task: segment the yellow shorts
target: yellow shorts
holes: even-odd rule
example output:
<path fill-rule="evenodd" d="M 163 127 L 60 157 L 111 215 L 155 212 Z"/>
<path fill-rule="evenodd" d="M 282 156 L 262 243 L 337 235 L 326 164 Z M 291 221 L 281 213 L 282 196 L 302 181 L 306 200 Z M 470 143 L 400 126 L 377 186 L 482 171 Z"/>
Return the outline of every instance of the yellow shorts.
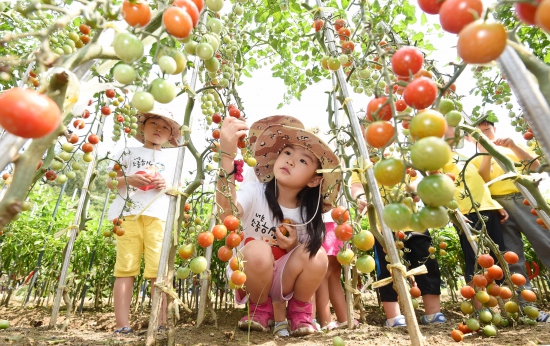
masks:
<path fill-rule="evenodd" d="M 135 222 L 130 220 L 135 216 L 126 216 L 122 223 L 125 233 L 123 236 L 116 236 L 117 244 L 117 254 L 114 272 L 114 277 L 130 277 L 137 276 L 140 271 L 142 254 L 145 254 L 145 264 L 144 277 L 149 279 L 157 277 L 158 268 L 164 235 L 165 222 L 154 217 L 141 215 Z"/>

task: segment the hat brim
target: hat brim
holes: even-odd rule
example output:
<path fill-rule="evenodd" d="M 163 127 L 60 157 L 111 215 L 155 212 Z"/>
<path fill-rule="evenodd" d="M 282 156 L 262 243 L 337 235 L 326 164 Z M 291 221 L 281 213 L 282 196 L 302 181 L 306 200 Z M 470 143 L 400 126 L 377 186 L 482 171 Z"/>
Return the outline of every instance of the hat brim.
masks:
<path fill-rule="evenodd" d="M 283 115 L 274 115 L 259 120 L 253 123 L 250 127 L 248 138 L 250 145 L 253 147 L 257 140 L 257 138 L 268 126 L 277 124 L 291 126 L 297 128 L 306 128 L 301 121 L 295 117 Z"/>
<path fill-rule="evenodd" d="M 334 169 L 338 167 L 340 163 L 338 158 L 326 143 L 325 143 L 317 136 L 303 129 L 278 124 L 268 126 L 258 137 L 254 149 L 254 153 L 257 163 L 254 169 L 256 175 L 261 182 L 268 182 L 274 178 L 273 166 L 282 149 L 288 146 L 300 146 L 311 151 L 319 161 L 323 169 Z M 322 211 L 326 212 L 332 209 L 334 201 L 337 199 L 340 186 L 341 175 L 339 171 L 337 172 L 330 172 L 323 173 L 323 179 L 321 187 L 322 199 Z"/>
<path fill-rule="evenodd" d="M 164 149 L 165 148 L 179 147 L 181 138 L 180 125 L 176 121 L 164 115 L 151 112 L 148 113 L 139 114 L 138 121 L 138 130 L 136 134 L 135 138 L 142 143 L 145 143 L 145 140 L 143 132 L 143 128 L 145 121 L 149 118 L 154 116 L 161 118 L 168 123 L 171 127 L 171 136 L 168 141 L 161 145 Z"/>

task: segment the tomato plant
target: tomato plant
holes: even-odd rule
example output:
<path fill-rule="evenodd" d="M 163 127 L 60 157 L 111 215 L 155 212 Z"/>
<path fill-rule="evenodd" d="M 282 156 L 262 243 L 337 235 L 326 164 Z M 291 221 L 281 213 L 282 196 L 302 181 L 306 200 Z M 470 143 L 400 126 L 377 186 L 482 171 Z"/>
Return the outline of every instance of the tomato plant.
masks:
<path fill-rule="evenodd" d="M 177 38 L 184 38 L 188 37 L 191 32 L 193 28 L 193 22 L 192 18 L 184 9 L 174 6 L 166 9 L 163 14 L 163 24 L 169 34 Z"/>
<path fill-rule="evenodd" d="M 368 126 L 365 132 L 365 138 L 368 144 L 376 148 L 381 148 L 390 144 L 393 142 L 394 134 L 394 128 L 391 122 L 379 120 L 374 122 Z"/>
<path fill-rule="evenodd" d="M 481 17 L 483 6 L 481 0 L 447 0 L 442 3 L 439 12 L 440 22 L 443 29 L 451 33 L 457 34 L 468 24 Z"/>
<path fill-rule="evenodd" d="M 388 120 L 392 119 L 391 105 L 387 104 L 388 97 L 377 97 L 368 102 L 366 115 L 369 121 L 380 120 Z"/>
<path fill-rule="evenodd" d="M 407 77 L 415 74 L 420 70 L 423 64 L 424 60 L 423 54 L 418 48 L 409 46 L 401 48 L 394 54 L 391 60 L 392 69 L 396 75 L 401 76 Z"/>
<path fill-rule="evenodd" d="M 457 46 L 458 53 L 465 63 L 476 64 L 486 64 L 498 58 L 505 49 L 507 41 L 507 34 L 504 26 L 500 23 L 489 23 L 481 21 L 476 21 L 464 27 L 459 34 Z"/>
<path fill-rule="evenodd" d="M 405 101 L 408 105 L 417 109 L 423 109 L 427 108 L 432 105 L 435 100 L 437 96 L 438 92 L 437 84 L 432 80 L 425 77 L 421 77 L 414 80 L 408 84 L 404 91 L 403 96 Z"/>

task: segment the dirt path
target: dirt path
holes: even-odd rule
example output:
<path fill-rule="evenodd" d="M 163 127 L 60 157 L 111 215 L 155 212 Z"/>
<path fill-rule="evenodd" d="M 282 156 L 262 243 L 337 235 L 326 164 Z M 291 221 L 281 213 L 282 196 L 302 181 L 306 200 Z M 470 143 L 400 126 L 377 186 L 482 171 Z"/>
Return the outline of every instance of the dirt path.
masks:
<path fill-rule="evenodd" d="M 271 334 L 254 332 L 250 334 L 236 329 L 236 323 L 246 312 L 242 310 L 218 310 L 218 329 L 209 321 L 202 328 L 195 328 L 195 315 L 182 315 L 176 329 L 176 343 L 183 346 L 192 345 L 244 345 L 248 343 L 255 345 L 332 345 L 333 336 L 341 336 L 348 345 L 382 346 L 387 345 L 409 345 L 410 341 L 405 328 L 393 329 L 381 327 L 384 320 L 382 312 L 375 306 L 368 306 L 367 311 L 367 320 L 369 324 L 362 324 L 357 330 L 338 330 L 303 338 L 288 338 L 282 339 L 274 338 Z M 115 327 L 114 314 L 111 310 L 103 312 L 99 311 L 86 311 L 81 315 L 77 315 L 72 318 L 67 331 L 47 330 L 51 310 L 44 308 L 31 308 L 23 309 L 19 307 L 1 308 L 0 309 L 0 319 L 10 319 L 10 329 L 0 331 L 0 345 L 144 345 L 145 336 L 149 317 L 146 313 L 132 316 L 132 328 L 137 332 L 131 337 L 114 337 L 112 333 Z M 497 337 L 469 336 L 462 345 L 550 345 L 550 323 L 533 327 L 521 326 L 515 329 L 500 329 Z M 454 306 L 448 305 L 448 309 L 443 310 L 449 321 L 443 325 L 421 326 L 422 333 L 426 339 L 426 345 L 457 345 L 450 337 L 450 330 L 463 319 Z M 160 334 L 157 345 L 166 345 L 166 335 Z M 61 327 L 66 318 L 61 314 L 57 321 Z"/>

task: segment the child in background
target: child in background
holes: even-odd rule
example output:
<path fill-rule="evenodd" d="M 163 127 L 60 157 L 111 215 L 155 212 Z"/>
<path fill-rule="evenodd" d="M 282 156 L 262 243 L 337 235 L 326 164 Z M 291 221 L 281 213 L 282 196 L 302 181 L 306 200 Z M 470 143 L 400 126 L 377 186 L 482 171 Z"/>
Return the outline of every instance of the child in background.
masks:
<path fill-rule="evenodd" d="M 345 297 L 341 282 L 341 276 L 342 268 L 336 257 L 338 253 L 343 246 L 343 242 L 337 239 L 334 232 L 336 225 L 330 213 L 324 213 L 323 218 L 326 230 L 325 239 L 322 245 L 326 252 L 328 257 L 328 268 L 325 276 L 315 295 L 316 305 L 318 318 L 317 321 L 323 329 L 331 330 L 343 326 L 347 325 L 347 314 Z M 332 321 L 329 300 L 334 309 L 338 322 Z"/>
<path fill-rule="evenodd" d="M 410 232 L 408 239 L 404 240 L 405 247 L 412 251 L 405 253 L 405 259 L 409 261 L 411 269 L 417 267 L 423 263 L 427 268 L 428 274 L 419 275 L 415 277 L 416 282 L 421 291 L 425 310 L 425 314 L 421 319 L 421 323 L 425 325 L 437 323 L 446 323 L 446 318 L 440 311 L 441 280 L 439 267 L 436 259 L 430 259 L 428 250 L 431 245 L 432 239 L 427 230 L 423 233 Z M 401 314 L 398 302 L 398 296 L 391 284 L 379 288 L 380 295 L 387 320 L 384 324 L 389 327 L 401 327 L 406 326 L 405 317 Z M 380 243 L 376 240 L 375 245 L 375 255 L 378 281 L 391 276 L 387 268 L 388 263 L 385 258 L 384 250 Z M 365 192 L 357 174 L 353 172 L 351 183 L 351 193 L 353 198 L 356 198 Z M 365 198 L 359 198 L 358 203 L 360 213 L 367 205 Z"/>
<path fill-rule="evenodd" d="M 222 211 L 221 218 L 231 215 L 232 203 L 236 207 L 245 238 L 245 244 L 240 249 L 247 278 L 245 285 L 246 291 L 238 289 L 235 296 L 238 303 L 243 304 L 248 300 L 250 313 L 242 318 L 238 325 L 243 330 L 268 331 L 271 323 L 275 321 L 275 329 L 289 325 L 291 336 L 301 336 L 315 333 L 317 329 L 312 320 L 313 305 L 310 301 L 326 273 L 328 263 L 326 253 L 322 247 L 325 231 L 321 213 L 330 210 L 339 190 L 339 173 L 317 173 L 317 169 L 332 169 L 338 166 L 339 160 L 329 147 L 313 134 L 303 129 L 282 125 L 268 125 L 256 138 L 254 148 L 254 155 L 257 161 L 255 172 L 260 182 L 251 182 L 241 185 L 237 193 L 234 188 L 234 159 L 238 150 L 237 145 L 238 139 L 247 133 L 248 127 L 243 121 L 228 116 L 223 122 L 220 140 L 222 167 L 227 174 L 221 172 L 217 188 L 216 199 Z M 286 317 L 289 323 L 274 316 L 272 301 L 280 303 L 288 302 Z M 275 260 L 272 243 L 287 253 Z M 293 224 L 283 224 L 283 220 L 290 220 Z"/>
<path fill-rule="evenodd" d="M 161 146 L 178 145 L 181 137 L 180 126 L 169 112 L 158 109 L 139 115 L 137 139 L 143 143 L 143 147 L 127 148 L 115 155 L 114 159 L 120 163 L 122 170 L 117 171 L 117 177 L 119 194 L 110 207 L 108 217 L 111 221 L 123 215 L 122 227 L 125 231 L 124 235 L 117 237 L 117 254 L 115 266 L 114 303 L 116 323 L 115 334 L 128 334 L 134 332 L 129 326 L 129 315 L 134 281 L 134 277 L 139 274 L 142 255 L 145 257 L 144 277 L 151 280 L 151 297 L 154 292 L 154 283 L 156 278 L 164 234 L 164 229 L 169 201 L 169 197 L 164 195 L 156 199 L 135 221 L 131 220 L 157 196 L 158 192 L 173 183 L 177 151 L 161 150 Z M 166 300 L 164 298 L 159 321 L 160 327 L 166 322 Z M 125 197 L 133 201 L 131 207 L 125 204 Z"/>

